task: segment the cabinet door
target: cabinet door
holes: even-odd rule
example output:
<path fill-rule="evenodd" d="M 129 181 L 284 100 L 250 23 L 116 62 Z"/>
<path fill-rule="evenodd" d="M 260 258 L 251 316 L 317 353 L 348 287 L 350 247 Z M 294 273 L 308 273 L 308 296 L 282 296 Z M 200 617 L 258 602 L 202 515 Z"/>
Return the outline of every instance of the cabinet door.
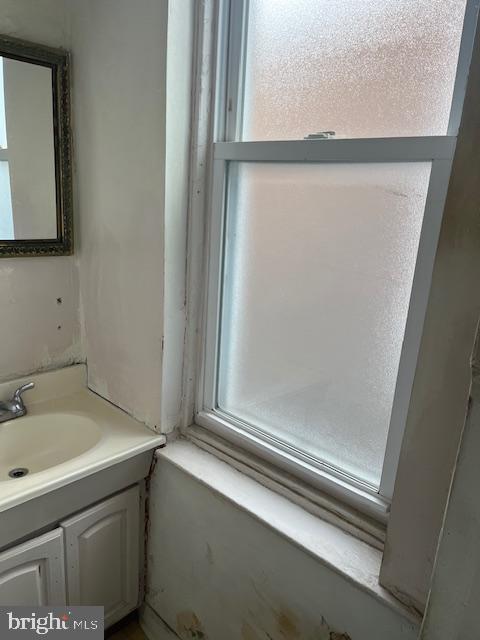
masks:
<path fill-rule="evenodd" d="M 60 528 L 21 544 L 0 553 L 0 606 L 13 606 L 20 605 L 31 606 L 41 605 L 60 606 L 66 604 L 64 561 L 63 532 Z"/>
<path fill-rule="evenodd" d="M 139 592 L 139 488 L 135 486 L 61 523 L 65 536 L 67 587 L 67 603 L 73 605 L 96 605 L 105 607 L 105 625 L 109 626 L 138 606 Z"/>

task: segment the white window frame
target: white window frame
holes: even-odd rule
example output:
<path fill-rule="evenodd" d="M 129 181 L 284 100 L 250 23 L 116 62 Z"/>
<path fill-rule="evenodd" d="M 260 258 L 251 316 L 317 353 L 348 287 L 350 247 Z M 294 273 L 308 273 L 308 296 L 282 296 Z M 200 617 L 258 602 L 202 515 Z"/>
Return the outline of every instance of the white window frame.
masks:
<path fill-rule="evenodd" d="M 244 25 L 248 11 L 248 0 L 219 0 L 217 19 L 218 27 L 217 56 L 214 67 L 214 112 L 211 142 L 210 191 L 207 200 L 207 247 L 201 354 L 194 421 L 228 441 L 269 462 L 346 504 L 381 522 L 386 523 L 393 491 L 422 333 L 435 256 L 461 116 L 478 12 L 478 0 L 467 0 L 467 5 L 447 135 L 425 137 L 236 142 L 241 113 L 242 67 Z M 224 230 L 228 165 L 231 161 L 256 162 L 338 163 L 397 162 L 431 162 L 431 172 L 420 238 L 404 339 L 401 354 L 381 480 L 379 490 L 303 453 L 220 411 L 216 405 L 216 399 Z"/>

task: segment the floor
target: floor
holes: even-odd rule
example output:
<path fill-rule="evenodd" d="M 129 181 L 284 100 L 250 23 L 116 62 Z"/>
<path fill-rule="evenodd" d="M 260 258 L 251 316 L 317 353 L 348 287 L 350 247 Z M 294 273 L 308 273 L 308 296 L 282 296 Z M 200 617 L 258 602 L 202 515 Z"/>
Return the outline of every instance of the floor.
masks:
<path fill-rule="evenodd" d="M 147 640 L 146 637 L 141 629 L 136 617 L 129 617 L 115 625 L 105 633 L 105 637 L 109 640 Z"/>

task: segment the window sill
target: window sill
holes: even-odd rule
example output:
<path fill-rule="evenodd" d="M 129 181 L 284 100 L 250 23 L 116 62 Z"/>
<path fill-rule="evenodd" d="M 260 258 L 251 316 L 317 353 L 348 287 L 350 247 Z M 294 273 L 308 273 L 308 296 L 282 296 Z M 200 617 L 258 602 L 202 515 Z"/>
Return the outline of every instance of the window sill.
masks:
<path fill-rule="evenodd" d="M 244 424 L 232 416 L 216 411 L 201 411 L 197 413 L 195 425 L 188 428 L 187 436 L 202 447 L 208 445 L 214 449 L 213 453 L 220 456 L 227 454 L 226 462 L 235 460 L 237 468 L 251 476 L 254 464 L 260 472 L 255 478 L 261 482 L 264 476 L 275 482 L 275 491 L 286 485 L 290 491 L 307 499 L 308 503 L 314 503 L 332 513 L 336 513 L 343 523 L 351 523 L 359 530 L 379 541 L 383 545 L 390 506 L 389 502 L 362 482 L 353 480 L 329 467 L 312 464 L 312 460 L 298 452 L 294 453 L 286 447 L 268 437 L 262 438 L 244 428 Z"/>
<path fill-rule="evenodd" d="M 317 561 L 322 563 L 354 585 L 398 613 L 411 623 L 418 625 L 421 620 L 418 614 L 402 604 L 378 583 L 382 557 L 381 550 L 309 512 L 301 506 L 263 485 L 191 442 L 183 439 L 168 443 L 168 446 L 156 452 L 157 459 L 168 461 L 248 513 L 263 524 L 269 527 L 311 556 Z"/>
<path fill-rule="evenodd" d="M 279 459 L 260 456 L 256 448 L 250 449 L 248 440 L 231 441 L 217 432 L 195 424 L 186 429 L 185 436 L 203 449 L 214 455 L 256 481 L 298 505 L 310 513 L 350 533 L 383 552 L 386 529 L 386 524 L 363 513 L 342 499 L 345 495 L 326 491 L 307 479 L 303 480 L 283 466 Z"/>

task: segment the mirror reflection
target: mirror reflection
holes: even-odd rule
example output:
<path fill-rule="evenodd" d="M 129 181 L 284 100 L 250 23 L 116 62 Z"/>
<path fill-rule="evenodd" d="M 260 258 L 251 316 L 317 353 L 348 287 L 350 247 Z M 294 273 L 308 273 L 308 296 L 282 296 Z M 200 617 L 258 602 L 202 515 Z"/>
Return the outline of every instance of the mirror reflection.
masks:
<path fill-rule="evenodd" d="M 56 193 L 53 91 L 52 68 L 12 58 L 0 56 L 0 240 L 56 239 L 58 235 Z"/>

